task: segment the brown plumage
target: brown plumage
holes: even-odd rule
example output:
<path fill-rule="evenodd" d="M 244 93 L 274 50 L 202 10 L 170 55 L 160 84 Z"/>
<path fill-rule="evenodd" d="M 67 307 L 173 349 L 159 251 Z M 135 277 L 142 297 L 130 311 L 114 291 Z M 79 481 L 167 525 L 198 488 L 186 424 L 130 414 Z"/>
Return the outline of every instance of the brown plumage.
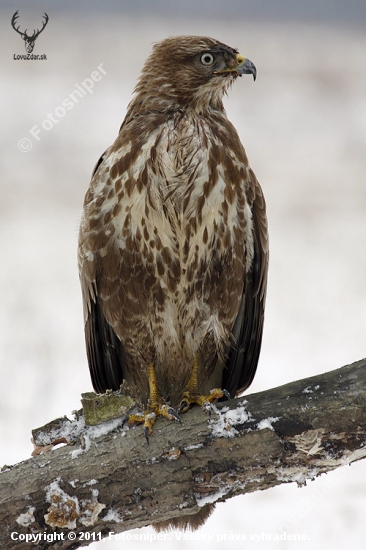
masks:
<path fill-rule="evenodd" d="M 117 139 L 97 163 L 85 200 L 79 239 L 79 267 L 84 307 L 86 344 L 91 377 L 95 391 L 117 390 L 124 379 L 145 405 L 149 398 L 148 367 L 153 364 L 161 397 L 175 407 L 179 404 L 197 358 L 199 391 L 203 394 L 217 387 L 225 388 L 233 396 L 247 388 L 255 375 L 261 345 L 268 262 L 267 222 L 262 191 L 248 163 L 247 157 L 234 126 L 228 121 L 222 102 L 223 95 L 240 74 L 255 73 L 255 66 L 235 50 L 211 38 L 182 36 L 167 39 L 155 45 L 145 64 Z"/>

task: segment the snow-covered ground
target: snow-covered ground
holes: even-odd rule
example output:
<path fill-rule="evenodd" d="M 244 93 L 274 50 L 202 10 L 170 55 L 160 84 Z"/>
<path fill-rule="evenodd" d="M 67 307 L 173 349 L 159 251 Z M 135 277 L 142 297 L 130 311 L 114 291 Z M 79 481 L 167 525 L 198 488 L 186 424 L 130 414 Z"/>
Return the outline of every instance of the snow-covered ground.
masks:
<path fill-rule="evenodd" d="M 80 394 L 91 389 L 84 348 L 81 300 L 76 263 L 77 232 L 83 199 L 94 163 L 116 135 L 141 67 L 154 41 L 176 34 L 207 34 L 236 47 L 256 64 L 259 76 L 254 84 L 250 77 L 238 80 L 226 100 L 227 113 L 236 126 L 267 199 L 270 230 L 270 273 L 263 348 L 258 372 L 250 391 L 259 391 L 345 365 L 366 356 L 366 31 L 364 27 L 331 26 L 210 19 L 148 19 L 106 16 L 97 20 L 84 15 L 82 23 L 57 15 L 37 42 L 34 53 L 47 53 L 48 61 L 14 61 L 12 55 L 25 53 L 23 42 L 10 28 L 0 35 L 2 124 L 1 128 L 0 269 L 0 465 L 16 462 L 31 456 L 30 430 L 80 407 Z M 211 544 L 226 540 L 228 548 L 333 549 L 364 546 L 364 511 L 366 503 L 366 463 L 361 462 L 319 478 L 300 489 L 293 484 L 232 499 L 219 505 L 207 523 L 187 541 L 181 533 L 167 533 L 166 541 L 146 542 L 142 537 L 154 532 L 148 528 L 125 534 L 123 540 L 96 543 L 90 548 L 157 548 L 198 549 L 211 537 Z M 90 91 L 62 115 L 62 102 L 102 65 L 104 72 Z M 267 541 L 269 536 L 284 532 L 303 536 L 304 541 Z M 40 131 L 37 139 L 29 131 L 36 126 Z M 56 121 L 43 125 L 49 114 Z M 235 540 L 246 534 L 246 542 Z"/>

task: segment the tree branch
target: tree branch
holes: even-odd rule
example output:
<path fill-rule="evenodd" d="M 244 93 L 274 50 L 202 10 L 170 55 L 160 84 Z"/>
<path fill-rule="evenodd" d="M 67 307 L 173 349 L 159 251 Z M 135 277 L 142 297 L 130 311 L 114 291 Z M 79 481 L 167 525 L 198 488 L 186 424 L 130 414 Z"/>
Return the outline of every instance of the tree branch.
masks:
<path fill-rule="evenodd" d="M 181 424 L 158 419 L 148 446 L 141 427 L 123 432 L 120 421 L 109 421 L 114 431 L 95 439 L 99 428 L 85 428 L 76 445 L 68 445 L 7 468 L 0 475 L 0 547 L 5 550 L 10 548 L 29 549 L 29 541 L 36 540 L 38 549 L 51 548 L 75 549 L 107 536 L 110 531 L 117 533 L 199 511 L 204 504 L 294 481 L 301 485 L 321 474 L 366 457 L 366 359 L 337 370 L 217 405 L 210 415 L 196 407 L 183 416 Z M 80 427 L 80 420 L 68 424 L 77 433 L 76 424 Z M 71 531 L 77 534 L 75 540 L 67 539 Z M 27 534 L 39 537 L 25 540 Z"/>

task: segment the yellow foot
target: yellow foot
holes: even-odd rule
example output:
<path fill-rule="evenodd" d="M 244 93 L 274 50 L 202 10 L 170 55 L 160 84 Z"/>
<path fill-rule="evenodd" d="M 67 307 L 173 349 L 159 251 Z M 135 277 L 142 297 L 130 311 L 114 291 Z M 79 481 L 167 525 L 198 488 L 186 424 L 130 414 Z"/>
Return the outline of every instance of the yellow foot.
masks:
<path fill-rule="evenodd" d="M 180 420 L 177 414 L 172 408 L 165 404 L 161 403 L 154 406 L 149 405 L 147 409 L 144 413 L 138 413 L 130 415 L 128 420 L 129 424 L 136 423 L 143 423 L 144 430 L 145 436 L 149 443 L 148 436 L 152 434 L 152 429 L 157 417 L 161 416 L 170 420 Z"/>
<path fill-rule="evenodd" d="M 136 423 L 143 423 L 145 437 L 149 444 L 149 437 L 152 433 L 152 429 L 157 417 L 161 416 L 170 420 L 174 420 L 175 419 L 179 421 L 179 417 L 175 410 L 164 403 L 164 401 L 157 387 L 155 371 L 153 365 L 150 365 L 148 369 L 149 387 L 149 392 L 150 396 L 148 406 L 144 413 L 131 414 L 128 419 L 129 424 Z"/>
<path fill-rule="evenodd" d="M 192 393 L 189 391 L 185 391 L 182 397 L 178 410 L 179 414 L 184 413 L 194 404 L 196 404 L 202 407 L 205 407 L 220 398 L 225 397 L 223 396 L 229 397 L 228 391 L 218 388 L 210 390 L 210 394 L 204 395 L 198 393 Z"/>
<path fill-rule="evenodd" d="M 219 388 L 212 389 L 209 395 L 203 395 L 199 393 L 198 386 L 198 358 L 196 355 L 191 374 L 178 409 L 178 414 L 185 413 L 194 404 L 204 407 L 225 396 L 230 399 L 230 396 L 228 392 Z"/>

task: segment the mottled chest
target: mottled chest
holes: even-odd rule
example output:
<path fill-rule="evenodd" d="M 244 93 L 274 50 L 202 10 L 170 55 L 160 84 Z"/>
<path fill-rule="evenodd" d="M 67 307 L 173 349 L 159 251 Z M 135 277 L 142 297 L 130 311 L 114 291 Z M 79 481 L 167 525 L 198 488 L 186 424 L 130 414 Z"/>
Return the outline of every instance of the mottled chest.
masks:
<path fill-rule="evenodd" d="M 247 201 L 245 187 L 248 168 L 244 149 L 231 146 L 230 128 L 223 125 L 219 133 L 215 124 L 206 118 L 178 114 L 144 135 L 137 142 L 125 141 L 120 136 L 101 168 L 95 183 L 95 201 L 99 206 L 99 217 L 103 222 L 105 231 L 121 252 L 132 247 L 135 252 L 159 266 L 170 265 L 175 274 L 180 277 L 196 268 L 199 256 L 206 261 L 227 255 L 230 249 L 231 256 L 246 257 L 249 263 L 252 257 L 252 236 L 251 213 Z"/>

